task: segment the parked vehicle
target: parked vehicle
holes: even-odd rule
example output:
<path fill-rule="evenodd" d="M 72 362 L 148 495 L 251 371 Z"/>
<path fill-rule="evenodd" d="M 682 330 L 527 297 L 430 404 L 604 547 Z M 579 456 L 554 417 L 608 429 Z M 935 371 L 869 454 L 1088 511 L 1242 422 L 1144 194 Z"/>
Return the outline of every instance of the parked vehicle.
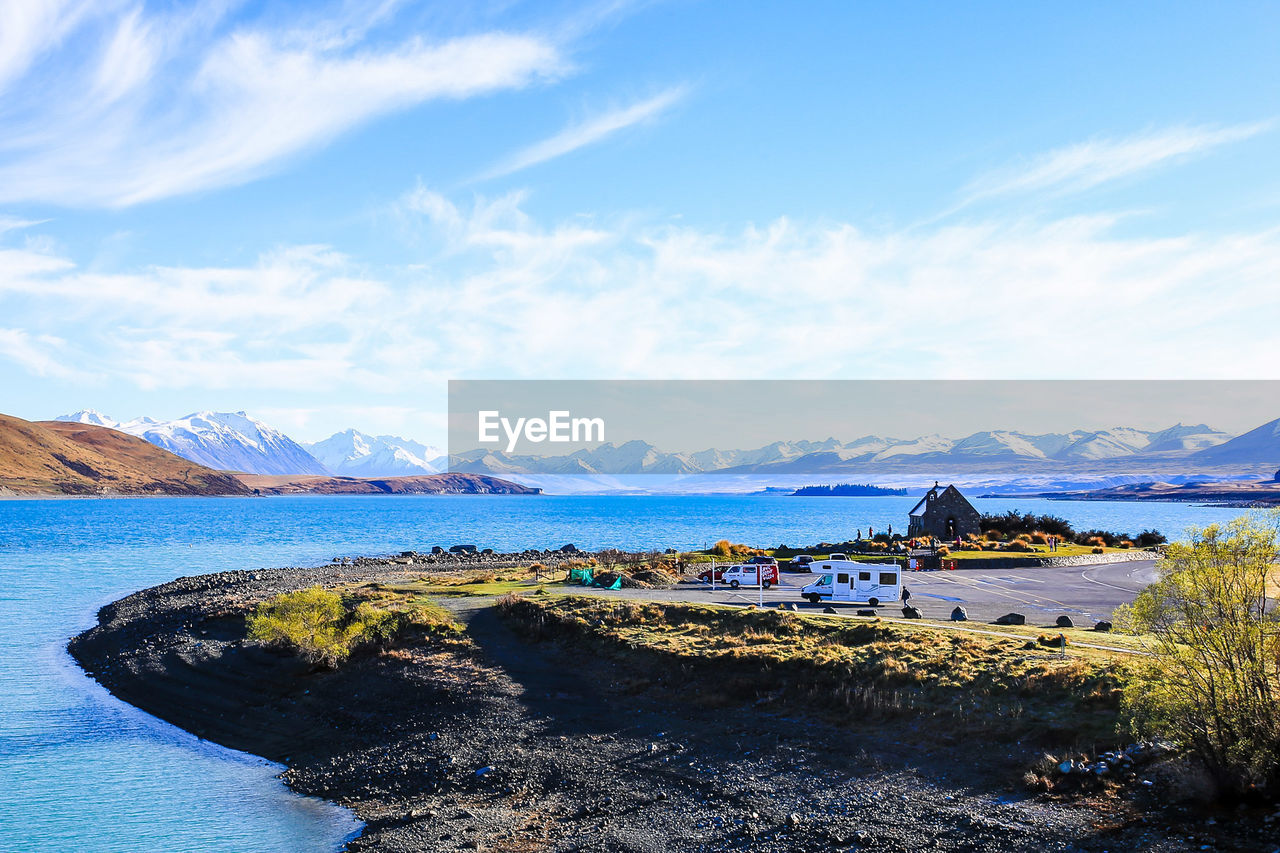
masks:
<path fill-rule="evenodd" d="M 777 565 L 762 565 L 744 564 L 727 567 L 718 579 L 728 584 L 731 588 L 736 589 L 742 586 L 757 586 L 762 584 L 766 590 L 779 582 L 779 570 Z"/>
<path fill-rule="evenodd" d="M 778 566 L 778 561 L 773 556 L 758 555 L 753 557 L 746 563 L 753 565 L 769 565 Z"/>
<path fill-rule="evenodd" d="M 814 562 L 814 557 L 807 555 L 797 555 L 791 559 L 790 566 L 792 571 L 805 572 L 811 571 L 811 567 Z"/>
<path fill-rule="evenodd" d="M 732 566 L 722 565 L 716 567 L 714 571 L 715 581 L 722 581 L 724 572 Z M 712 579 L 712 570 L 709 568 L 704 570 L 698 575 L 698 579 L 705 583 L 710 583 Z"/>
<path fill-rule="evenodd" d="M 849 559 L 846 554 L 840 553 L 833 553 L 828 557 L 829 561 L 848 561 Z"/>
<path fill-rule="evenodd" d="M 852 564 L 848 561 L 829 560 L 817 564 L 814 570 L 823 572 L 822 576 L 801 590 L 801 596 L 815 604 L 823 600 L 865 603 L 874 608 L 884 602 L 901 600 L 903 596 L 901 569 L 897 564 Z"/>

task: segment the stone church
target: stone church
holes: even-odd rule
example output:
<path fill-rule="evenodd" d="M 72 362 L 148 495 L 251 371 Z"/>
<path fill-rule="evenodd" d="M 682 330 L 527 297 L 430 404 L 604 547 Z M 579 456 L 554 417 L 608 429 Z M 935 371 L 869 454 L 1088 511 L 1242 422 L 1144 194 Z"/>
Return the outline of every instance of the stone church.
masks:
<path fill-rule="evenodd" d="M 934 486 L 909 513 L 908 537 L 933 536 L 943 540 L 950 540 L 981 532 L 981 515 L 952 484 L 942 489 L 936 482 Z"/>

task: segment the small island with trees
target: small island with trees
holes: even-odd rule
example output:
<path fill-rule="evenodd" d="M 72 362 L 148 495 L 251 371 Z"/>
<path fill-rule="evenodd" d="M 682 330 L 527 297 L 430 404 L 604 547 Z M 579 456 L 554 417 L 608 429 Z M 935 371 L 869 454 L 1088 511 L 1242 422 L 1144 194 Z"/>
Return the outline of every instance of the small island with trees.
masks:
<path fill-rule="evenodd" d="M 908 491 L 904 488 L 889 488 L 866 484 L 838 484 L 836 485 L 817 485 L 800 487 L 793 492 L 791 496 L 853 496 L 857 497 L 874 496 L 905 496 Z"/>

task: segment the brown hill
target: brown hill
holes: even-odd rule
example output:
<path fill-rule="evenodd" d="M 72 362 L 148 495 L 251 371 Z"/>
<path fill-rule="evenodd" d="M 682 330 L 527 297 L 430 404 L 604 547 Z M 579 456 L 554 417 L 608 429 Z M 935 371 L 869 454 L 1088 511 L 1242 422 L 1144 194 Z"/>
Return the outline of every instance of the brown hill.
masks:
<path fill-rule="evenodd" d="M 238 479 L 253 492 L 270 495 L 291 494 L 511 494 L 530 495 L 541 494 L 541 489 L 528 487 L 491 476 L 472 474 L 449 473 L 443 474 L 381 478 L 356 478 L 352 477 L 237 474 Z"/>
<path fill-rule="evenodd" d="M 244 495 L 250 491 L 233 476 L 193 463 L 134 436 L 103 427 L 77 423 L 32 422 L 0 414 L 0 493 L 27 495 L 55 494 L 72 495 L 115 494 L 219 495 Z"/>

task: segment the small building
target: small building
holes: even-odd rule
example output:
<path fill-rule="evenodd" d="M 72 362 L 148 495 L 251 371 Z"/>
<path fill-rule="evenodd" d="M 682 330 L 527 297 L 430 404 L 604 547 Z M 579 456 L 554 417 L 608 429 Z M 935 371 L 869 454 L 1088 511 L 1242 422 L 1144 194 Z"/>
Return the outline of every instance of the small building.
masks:
<path fill-rule="evenodd" d="M 942 489 L 936 481 L 934 486 L 909 513 L 908 537 L 931 536 L 944 540 L 952 540 L 972 534 L 980 534 L 981 516 L 965 497 L 952 484 Z"/>

